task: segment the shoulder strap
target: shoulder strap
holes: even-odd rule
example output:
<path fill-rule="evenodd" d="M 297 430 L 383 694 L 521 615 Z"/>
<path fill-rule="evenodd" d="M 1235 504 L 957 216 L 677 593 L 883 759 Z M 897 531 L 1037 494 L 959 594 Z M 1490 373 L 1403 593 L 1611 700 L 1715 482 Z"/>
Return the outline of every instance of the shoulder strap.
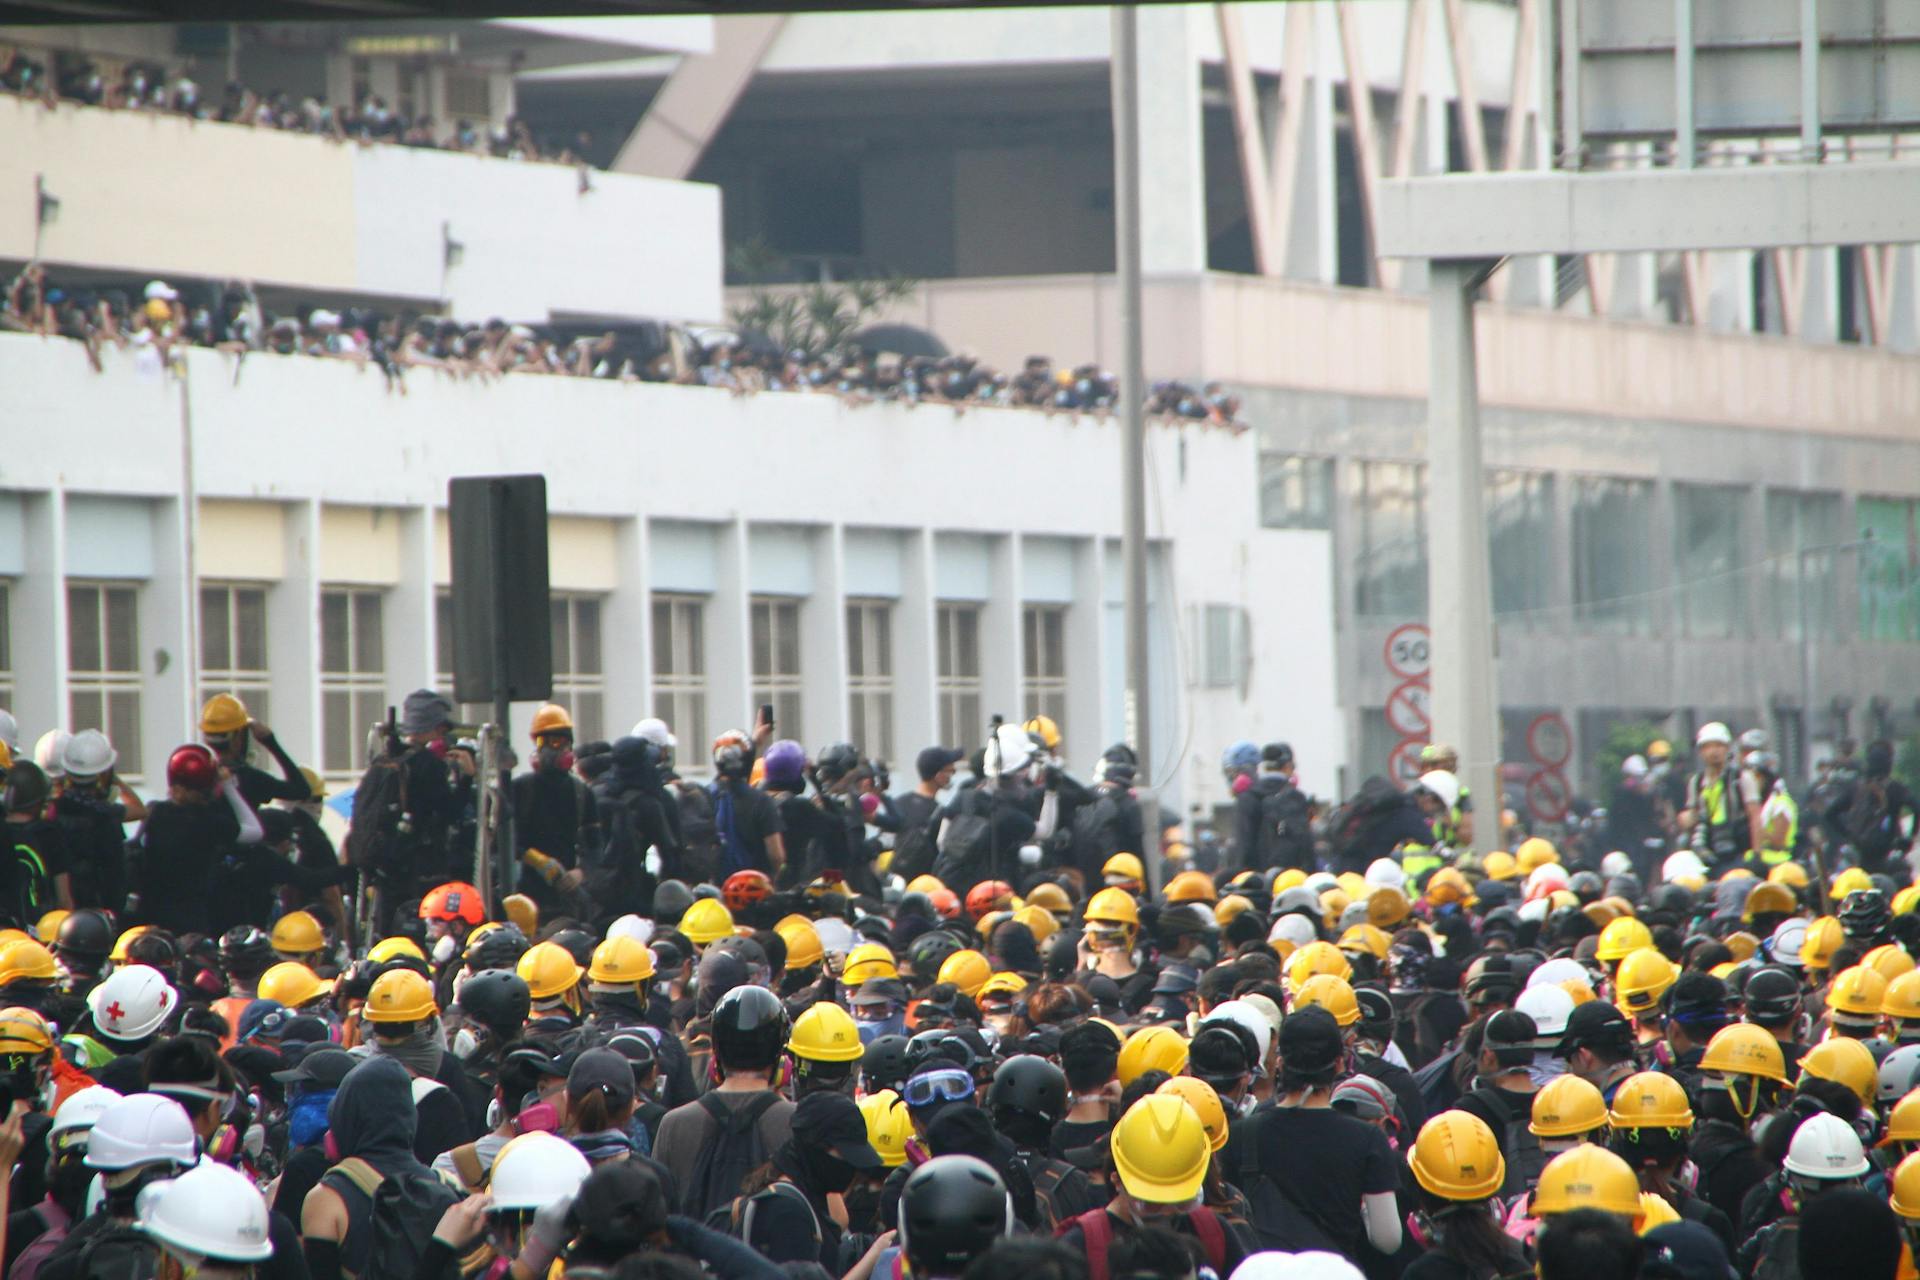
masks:
<path fill-rule="evenodd" d="M 1200 1240 L 1211 1265 L 1217 1271 L 1225 1270 L 1226 1254 L 1226 1238 L 1225 1231 L 1217 1215 L 1210 1209 L 1204 1206 L 1198 1206 L 1189 1211 L 1188 1217 L 1195 1234 Z"/>
<path fill-rule="evenodd" d="M 482 1189 L 488 1176 L 479 1159 L 476 1142 L 452 1148 L 449 1153 L 450 1160 L 466 1189 L 471 1193 Z"/>
<path fill-rule="evenodd" d="M 338 1173 L 370 1199 L 374 1196 L 378 1188 L 384 1181 L 384 1176 L 367 1161 L 359 1157 L 347 1157 L 336 1164 L 328 1171 Z"/>
<path fill-rule="evenodd" d="M 1062 1233 L 1077 1225 L 1083 1234 L 1088 1280 L 1109 1280 L 1108 1257 L 1113 1235 L 1111 1221 L 1104 1207 L 1088 1211 L 1062 1224 L 1060 1229 Z"/>

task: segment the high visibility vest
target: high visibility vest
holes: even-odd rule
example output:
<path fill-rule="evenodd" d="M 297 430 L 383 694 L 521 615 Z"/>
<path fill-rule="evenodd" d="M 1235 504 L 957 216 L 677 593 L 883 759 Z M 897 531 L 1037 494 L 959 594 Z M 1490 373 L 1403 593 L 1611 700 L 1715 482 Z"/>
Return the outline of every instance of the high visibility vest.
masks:
<path fill-rule="evenodd" d="M 1790 861 L 1797 843 L 1798 825 L 1798 808 L 1790 793 L 1782 786 L 1771 794 L 1761 816 L 1763 833 L 1782 810 L 1787 815 L 1788 827 L 1782 848 L 1765 848 L 1759 851 L 1759 858 L 1762 863 L 1771 866 Z"/>

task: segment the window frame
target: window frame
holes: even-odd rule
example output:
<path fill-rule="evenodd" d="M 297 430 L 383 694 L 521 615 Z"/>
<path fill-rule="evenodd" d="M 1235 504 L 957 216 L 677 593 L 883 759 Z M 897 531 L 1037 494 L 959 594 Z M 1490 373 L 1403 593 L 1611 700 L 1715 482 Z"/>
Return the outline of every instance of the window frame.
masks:
<path fill-rule="evenodd" d="M 377 585 L 328 583 L 320 587 L 319 611 L 321 624 L 320 663 L 322 776 L 352 780 L 364 769 L 364 732 L 382 718 L 387 701 L 386 676 L 386 588 Z M 328 668 L 326 612 L 330 598 L 346 601 L 345 671 Z M 378 659 L 377 670 L 359 665 L 363 648 L 361 602 L 371 599 L 378 609 L 377 631 L 372 648 Z M 328 712 L 329 702 L 344 698 L 351 718 L 344 743 L 348 753 L 344 758 L 334 752 L 335 717 Z M 354 737 L 356 720 L 368 721 L 357 728 L 362 737 Z"/>
<path fill-rule="evenodd" d="M 983 735 L 982 712 L 984 694 L 980 642 L 984 607 L 976 601 L 936 601 L 935 638 L 936 658 L 935 665 L 940 734 L 944 745 L 965 749 L 964 745 Z M 961 633 L 971 630 L 972 671 L 964 670 L 966 650 Z M 962 619 L 968 620 L 968 625 L 959 625 Z"/>
<path fill-rule="evenodd" d="M 711 772 L 710 736 L 708 723 L 709 677 L 706 646 L 706 609 L 711 597 L 703 594 L 655 592 L 649 598 L 652 653 L 650 657 L 652 715 L 666 721 L 681 745 L 676 755 L 677 768 L 685 775 L 704 775 Z M 660 625 L 664 608 L 666 625 Z"/>
<path fill-rule="evenodd" d="M 1022 676 L 1022 705 L 1027 716 L 1046 715 L 1057 724 L 1065 724 L 1068 689 L 1067 657 L 1067 633 L 1070 605 L 1043 602 L 1022 604 L 1023 671 Z M 1048 631 L 1057 629 L 1057 644 L 1050 655 Z M 1048 662 L 1049 656 L 1056 658 L 1057 662 Z"/>
<path fill-rule="evenodd" d="M 271 723 L 270 583 L 258 581 L 202 579 L 198 589 L 200 661 L 198 671 L 200 703 L 221 692 L 239 697 L 254 717 Z M 237 606 L 237 596 L 244 592 L 258 595 L 261 632 L 258 640 L 260 665 L 243 667 L 238 660 L 242 649 L 239 632 L 241 611 Z M 223 666 L 211 661 L 208 646 L 211 633 L 208 605 L 209 593 L 222 593 L 225 597 L 225 645 L 228 662 Z"/>
<path fill-rule="evenodd" d="M 599 593 L 550 591 L 550 621 L 566 620 L 565 651 L 563 656 L 562 635 L 552 635 L 552 700 L 566 708 L 575 723 L 576 741 L 606 740 L 606 669 L 604 641 L 605 597 Z M 582 670 L 580 637 L 583 631 L 582 614 L 592 609 L 593 671 Z"/>
<path fill-rule="evenodd" d="M 68 613 L 67 670 L 69 730 L 76 732 L 92 726 L 106 733 L 118 757 L 117 775 L 133 783 L 142 779 L 144 700 L 144 674 L 141 664 L 140 625 L 142 583 L 130 580 L 67 578 L 64 583 Z M 98 667 L 84 667 L 76 661 L 74 620 L 81 612 L 74 598 L 77 592 L 96 592 L 92 609 L 98 649 Z M 129 666 L 112 666 L 110 595 L 124 593 L 133 627 Z M 131 697 L 132 726 L 115 722 L 114 699 Z M 80 715 L 79 697 L 98 697 L 99 716 Z"/>
<path fill-rule="evenodd" d="M 897 693 L 893 619 L 895 602 L 888 598 L 848 597 L 844 602 L 847 633 L 848 732 L 856 745 L 871 758 L 886 760 L 894 759 L 894 713 Z"/>
<path fill-rule="evenodd" d="M 804 708 L 802 668 L 804 664 L 804 623 L 801 600 L 795 597 L 756 594 L 749 597 L 749 656 L 751 699 L 756 714 L 759 705 L 770 704 L 774 707 L 777 736 L 803 741 Z M 791 663 L 782 660 L 790 653 Z"/>

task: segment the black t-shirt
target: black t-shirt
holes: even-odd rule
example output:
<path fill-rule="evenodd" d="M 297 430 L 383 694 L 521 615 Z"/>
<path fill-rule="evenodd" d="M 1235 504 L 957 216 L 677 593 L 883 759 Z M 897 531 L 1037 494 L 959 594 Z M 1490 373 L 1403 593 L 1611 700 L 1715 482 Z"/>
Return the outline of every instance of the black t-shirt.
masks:
<path fill-rule="evenodd" d="M 766 839 L 772 835 L 784 835 L 785 827 L 779 808 L 771 796 L 738 780 L 721 780 L 714 785 L 716 824 L 720 819 L 722 807 L 722 790 L 731 802 L 732 826 L 751 868 L 771 871 L 765 848 Z M 727 833 L 722 829 L 716 833 L 723 865 L 728 854 Z M 788 856 L 791 861 L 794 855 L 790 849 Z"/>
<path fill-rule="evenodd" d="M 274 737 L 256 737 L 257 742 L 274 760 L 282 774 L 278 777 L 251 764 L 243 764 L 234 770 L 235 780 L 243 798 L 257 810 L 272 800 L 301 801 L 308 799 L 311 793 L 303 774 Z"/>
<path fill-rule="evenodd" d="M 1112 1120 L 1082 1122 L 1062 1121 L 1053 1128 L 1049 1153 L 1058 1158 L 1066 1158 L 1069 1152 L 1076 1149 L 1091 1146 L 1106 1136 L 1112 1129 Z"/>
<path fill-rule="evenodd" d="M 1234 1175 L 1249 1165 L 1328 1232 L 1349 1256 L 1358 1257 L 1367 1234 L 1360 1207 L 1364 1196 L 1399 1191 L 1399 1165 L 1381 1129 L 1329 1108 L 1273 1107 L 1232 1132 L 1230 1141 L 1241 1149 L 1227 1165 L 1229 1181 L 1246 1188 Z"/>
<path fill-rule="evenodd" d="M 210 905 L 215 870 L 236 844 L 240 826 L 225 796 L 216 793 L 203 803 L 186 805 L 158 800 L 151 806 L 139 840 L 142 847 L 134 890 L 141 896 L 137 920 L 168 930 L 176 935 L 210 932 Z"/>

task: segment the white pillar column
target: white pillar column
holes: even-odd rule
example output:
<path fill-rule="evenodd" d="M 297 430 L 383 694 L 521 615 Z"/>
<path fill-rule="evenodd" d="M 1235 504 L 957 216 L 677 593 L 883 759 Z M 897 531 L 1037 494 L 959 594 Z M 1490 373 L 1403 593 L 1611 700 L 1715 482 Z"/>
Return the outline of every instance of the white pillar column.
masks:
<path fill-rule="evenodd" d="M 68 679 L 68 623 L 66 588 L 66 494 L 58 487 L 44 492 L 23 494 L 24 571 L 12 586 L 12 653 L 15 683 L 15 703 L 10 709 L 21 727 L 23 749 L 31 750 L 32 742 L 49 728 L 69 726 Z"/>
<path fill-rule="evenodd" d="M 715 735 L 729 727 L 752 731 L 755 709 L 752 703 L 749 602 L 749 578 L 747 564 L 748 534 L 743 516 L 716 527 L 716 588 L 708 612 L 709 704 L 708 711 L 711 730 Z"/>
<path fill-rule="evenodd" d="M 844 545 L 842 527 L 837 523 L 809 531 L 813 564 L 813 592 L 801 605 L 803 693 L 807 731 L 813 736 L 808 749 L 848 739 L 851 731 L 847 689 L 848 661 L 844 588 Z"/>
<path fill-rule="evenodd" d="M 1139 88 L 1141 129 L 1139 159 L 1142 175 L 1142 268 L 1145 275 L 1204 272 L 1207 262 L 1206 208 L 1199 67 L 1192 24 L 1206 15 L 1204 7 L 1142 6 L 1138 11 L 1140 62 Z"/>
<path fill-rule="evenodd" d="M 175 498 L 150 503 L 153 574 L 145 586 L 140 619 L 140 651 L 136 656 L 145 672 L 141 740 L 145 777 L 156 781 L 164 779 L 167 759 L 173 748 L 198 738 L 194 674 L 198 655 L 192 651 L 193 612 L 197 607 L 197 585 L 191 580 L 187 557 L 186 513 L 183 500 Z"/>
<path fill-rule="evenodd" d="M 604 601 L 602 613 L 602 655 L 606 681 L 605 730 L 610 741 L 624 735 L 634 723 L 653 714 L 651 697 L 653 640 L 651 622 L 648 521 L 642 516 L 618 520 L 615 525 L 616 586 Z M 700 761 L 705 744 L 684 744 L 678 758 Z"/>
<path fill-rule="evenodd" d="M 903 763 L 923 746 L 937 743 L 939 731 L 935 607 L 934 534 L 924 528 L 908 531 L 901 537 L 902 589 L 894 613 L 895 736 Z"/>
<path fill-rule="evenodd" d="M 296 759 L 317 769 L 321 758 L 321 708 L 319 678 L 319 503 L 314 500 L 297 500 L 283 507 L 283 578 L 267 592 L 268 653 L 271 670 L 272 714 L 270 724 L 279 740 Z"/>
<path fill-rule="evenodd" d="M 399 578 L 387 596 L 383 612 L 388 697 L 397 703 L 415 688 L 437 688 L 435 507 L 431 501 L 412 507 L 391 509 L 385 515 L 398 521 Z M 437 690 L 451 698 L 451 688 Z M 548 625 L 543 617 L 536 624 Z"/>
<path fill-rule="evenodd" d="M 982 610 L 980 630 L 982 713 L 987 718 L 999 713 L 1011 722 L 1024 721 L 1027 715 L 1022 694 L 1022 649 L 1021 594 L 1017 532 L 989 540 L 990 571 L 989 596 Z"/>
<path fill-rule="evenodd" d="M 1073 553 L 1073 599 L 1067 608 L 1065 644 L 1069 655 L 1066 702 L 1068 743 L 1084 756 L 1086 748 L 1118 740 L 1122 726 L 1106 724 L 1103 673 L 1106 669 L 1103 540 L 1093 537 L 1077 541 Z"/>

